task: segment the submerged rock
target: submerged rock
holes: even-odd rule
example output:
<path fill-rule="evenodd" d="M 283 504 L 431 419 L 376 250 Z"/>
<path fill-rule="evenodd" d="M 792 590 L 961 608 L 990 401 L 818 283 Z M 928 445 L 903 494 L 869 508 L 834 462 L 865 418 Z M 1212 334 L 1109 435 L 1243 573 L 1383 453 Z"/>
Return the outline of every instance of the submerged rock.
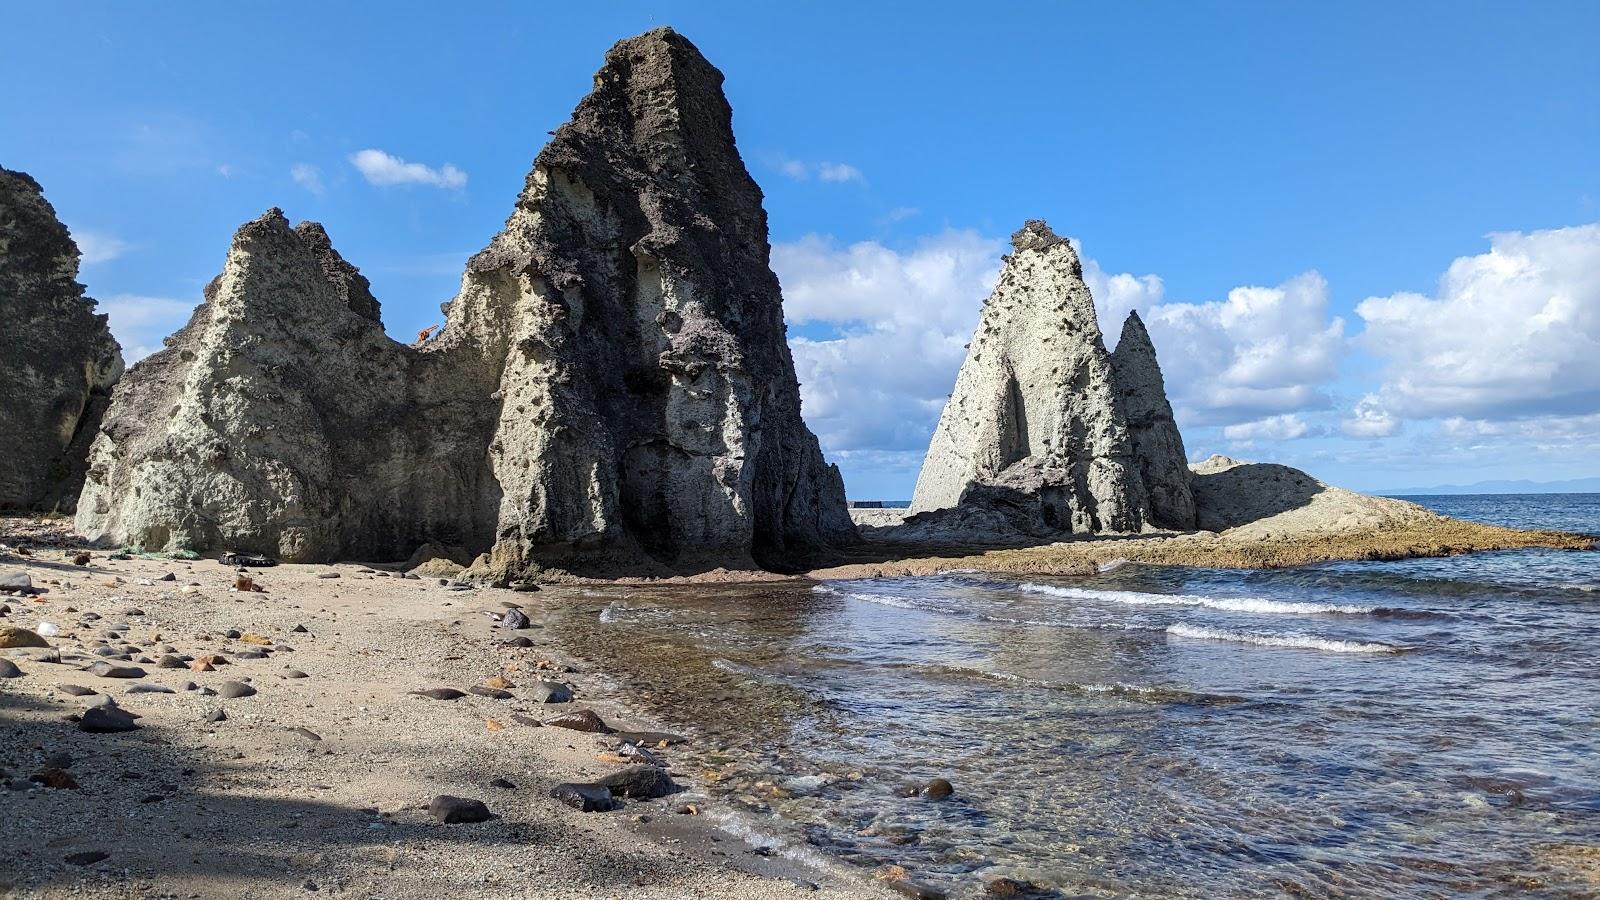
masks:
<path fill-rule="evenodd" d="M 724 567 L 798 569 L 857 539 L 845 507 L 842 481 L 803 422 L 761 197 L 735 146 L 721 75 L 684 37 L 660 28 L 612 47 L 587 97 L 539 156 L 503 232 L 470 261 L 441 334 L 412 348 L 384 336 L 369 286 L 314 222 L 292 228 L 277 209 L 238 230 L 224 268 L 188 325 L 127 377 L 95 444 L 76 527 L 98 541 L 169 551 L 235 548 L 298 563 L 350 558 L 402 560 L 429 546 L 475 562 L 466 577 L 506 584 L 553 571 L 666 574 Z"/>
<path fill-rule="evenodd" d="M 984 306 L 979 325 L 929 448 L 911 503 L 915 513 L 966 505 L 1003 511 L 1005 527 L 1031 534 L 1140 531 L 1149 506 L 1125 420 L 1118 408 L 1110 354 L 1106 351 L 1077 252 L 1042 221 L 1032 220 L 1012 236 L 1013 252 L 1007 256 L 996 287 Z"/>
<path fill-rule="evenodd" d="M 95 302 L 77 280 L 80 254 L 66 227 L 60 222 L 38 183 L 27 174 L 0 168 L 0 333 L 4 333 L 5 349 L 0 358 L 0 466 L 0 508 L 73 510 L 83 481 L 88 451 L 108 404 L 111 389 L 124 371 L 120 347 L 108 330 L 107 315 L 95 313 Z"/>
<path fill-rule="evenodd" d="M 1195 528 L 1196 512 L 1187 455 L 1165 389 L 1164 381 L 1153 343 L 1137 312 L 1133 310 L 1125 321 L 1116 349 L 1112 354 L 1112 368 L 1116 397 L 1127 423 L 1139 470 L 1148 497 L 1150 522 L 1172 529 L 1187 530 Z"/>

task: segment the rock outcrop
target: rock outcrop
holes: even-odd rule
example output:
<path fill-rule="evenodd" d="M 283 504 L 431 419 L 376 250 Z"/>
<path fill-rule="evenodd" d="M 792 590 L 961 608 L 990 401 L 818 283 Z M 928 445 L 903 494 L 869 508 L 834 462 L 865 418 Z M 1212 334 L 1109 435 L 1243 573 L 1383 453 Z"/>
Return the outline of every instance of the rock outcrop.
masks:
<path fill-rule="evenodd" d="M 589 95 L 539 156 L 504 230 L 470 262 L 440 335 L 406 348 L 384 337 L 368 284 L 313 223 L 292 230 L 276 210 L 240 229 L 223 271 L 189 325 L 161 352 L 133 370 L 97 445 L 78 525 L 89 536 L 158 549 L 246 549 L 304 562 L 349 557 L 400 560 L 429 542 L 479 555 L 468 575 L 501 582 L 554 568 L 579 574 L 663 574 L 726 567 L 798 568 L 855 539 L 837 469 L 828 465 L 803 420 L 759 191 L 738 155 L 719 73 L 685 38 L 663 28 L 612 47 Z"/>
<path fill-rule="evenodd" d="M 1195 527 L 1195 505 L 1186 453 L 1165 389 L 1163 377 L 1150 336 L 1135 310 L 1128 315 L 1112 358 L 1112 370 L 1118 404 L 1125 419 L 1149 503 L 1149 519 L 1153 524 L 1170 529 L 1187 530 Z"/>
<path fill-rule="evenodd" d="M 985 303 L 976 332 L 925 459 L 911 503 L 914 513 L 974 504 L 1004 510 L 1004 518 L 1026 534 L 1136 532 L 1145 524 L 1148 502 L 1127 425 L 1118 407 L 1110 354 L 1106 351 L 1077 252 L 1042 221 L 1032 220 L 1012 237 L 1013 252 L 1006 257 L 996 289 Z"/>
<path fill-rule="evenodd" d="M 0 352 L 0 508 L 72 510 L 84 478 L 84 461 L 114 385 L 124 370 L 120 347 L 108 330 L 106 314 L 95 314 L 95 304 L 78 281 L 79 250 L 33 177 L 0 167 L 0 330 L 5 346 Z"/>

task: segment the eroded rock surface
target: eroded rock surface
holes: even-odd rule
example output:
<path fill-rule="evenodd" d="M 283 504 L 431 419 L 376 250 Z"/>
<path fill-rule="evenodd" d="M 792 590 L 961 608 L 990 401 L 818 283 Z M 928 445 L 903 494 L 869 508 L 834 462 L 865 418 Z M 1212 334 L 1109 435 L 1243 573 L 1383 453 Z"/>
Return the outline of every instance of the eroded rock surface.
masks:
<path fill-rule="evenodd" d="M 84 462 L 113 387 L 124 369 L 119 346 L 108 330 L 106 314 L 95 314 L 95 304 L 78 281 L 79 252 L 66 227 L 56 217 L 39 184 L 27 174 L 0 168 L 0 331 L 5 342 L 0 359 L 0 508 L 72 510 L 84 478 Z"/>
<path fill-rule="evenodd" d="M 1112 355 L 1112 367 L 1117 400 L 1127 424 L 1139 470 L 1148 496 L 1150 522 L 1163 527 L 1182 530 L 1195 528 L 1195 505 L 1186 453 L 1165 389 L 1163 377 L 1150 336 L 1135 310 L 1126 319 L 1116 349 Z"/>
<path fill-rule="evenodd" d="M 857 536 L 845 508 L 842 480 L 800 418 L 799 391 L 785 337 L 779 286 L 770 268 L 763 199 L 735 147 L 721 75 L 685 38 L 662 28 L 612 47 L 589 95 L 538 158 L 504 230 L 470 262 L 441 334 L 410 348 L 384 336 L 368 285 L 313 222 L 292 229 L 276 209 L 239 230 L 224 269 L 193 319 L 162 352 L 133 369 L 97 444 L 77 526 L 90 537 L 160 549 L 243 549 L 291 560 L 404 559 L 429 542 L 478 556 L 468 576 L 503 582 L 551 568 L 581 574 L 665 574 L 725 567 L 800 568 Z"/>
<path fill-rule="evenodd" d="M 997 286 L 984 305 L 979 325 L 929 448 L 911 503 L 914 513 L 974 504 L 993 508 L 1025 534 L 1139 531 L 1149 508 L 1128 427 L 1117 405 L 1110 353 L 1106 352 L 1077 252 L 1042 221 L 1031 220 L 1012 237 L 1013 252 L 1006 257 Z"/>

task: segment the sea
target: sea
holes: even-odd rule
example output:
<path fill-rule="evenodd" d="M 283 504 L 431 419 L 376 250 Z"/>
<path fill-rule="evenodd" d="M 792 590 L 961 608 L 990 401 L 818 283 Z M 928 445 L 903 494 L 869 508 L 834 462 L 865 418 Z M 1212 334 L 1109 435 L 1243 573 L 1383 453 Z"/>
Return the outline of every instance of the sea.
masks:
<path fill-rule="evenodd" d="M 842 582 L 601 591 L 552 612 L 551 626 L 625 683 L 632 701 L 696 738 L 680 767 L 712 800 L 705 813 L 756 850 L 859 873 L 891 872 L 954 897 L 976 897 L 1001 876 L 1062 896 L 1595 896 L 1600 893 L 1600 552 L 1527 550 L 1421 560 L 1333 563 L 1270 572 L 1122 565 L 1092 577 L 999 577 L 976 573 Z M 1406 497 L 1450 516 L 1504 525 L 1600 533 L 1600 494 Z M 955 792 L 943 801 L 917 795 L 917 786 L 947 778 Z"/>

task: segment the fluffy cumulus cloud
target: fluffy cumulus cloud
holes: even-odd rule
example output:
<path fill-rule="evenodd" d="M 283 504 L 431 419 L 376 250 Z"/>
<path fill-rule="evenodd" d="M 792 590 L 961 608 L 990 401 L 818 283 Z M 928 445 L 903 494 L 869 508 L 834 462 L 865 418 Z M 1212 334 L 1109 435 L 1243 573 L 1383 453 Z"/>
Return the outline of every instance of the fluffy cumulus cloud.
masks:
<path fill-rule="evenodd" d="M 1277 415 L 1331 407 L 1327 385 L 1337 377 L 1346 349 L 1343 319 L 1329 315 L 1327 283 L 1318 273 L 1308 272 L 1274 287 L 1240 287 L 1232 289 L 1225 300 L 1201 303 L 1158 303 L 1143 314 L 1159 355 L 1168 388 L 1181 422 L 1198 425 L 1234 425 Z"/>
<path fill-rule="evenodd" d="M 1596 224 L 1553 230 L 1492 235 L 1490 252 L 1456 259 L 1442 277 L 1435 297 L 1406 292 L 1364 300 L 1356 308 L 1366 327 L 1358 342 L 1384 361 L 1383 382 L 1377 396 L 1384 408 L 1404 418 L 1451 418 L 1492 421 L 1540 416 L 1574 416 L 1600 409 L 1600 225 Z"/>
<path fill-rule="evenodd" d="M 364 149 L 349 156 L 350 161 L 368 182 L 377 186 L 425 185 L 449 189 L 459 189 L 464 187 L 467 181 L 466 173 L 449 163 L 437 168 L 418 163 L 409 162 L 378 149 Z"/>
<path fill-rule="evenodd" d="M 1400 432 L 1402 425 L 1400 418 L 1389 411 L 1377 395 L 1369 393 L 1365 395 L 1354 405 L 1349 414 L 1339 425 L 1342 433 L 1350 437 L 1360 439 L 1370 439 L 1390 437 Z"/>
<path fill-rule="evenodd" d="M 197 304 L 193 301 L 127 294 L 118 294 L 99 301 L 98 310 L 107 314 L 109 327 L 121 346 L 125 363 L 130 365 L 162 349 L 163 339 L 185 325 Z"/>
<path fill-rule="evenodd" d="M 1311 426 L 1296 414 L 1283 414 L 1243 423 L 1225 426 L 1222 435 L 1229 441 L 1242 446 L 1248 446 L 1259 440 L 1281 441 L 1298 439 L 1314 434 Z"/>
<path fill-rule="evenodd" d="M 1080 241 L 1072 240 L 1082 259 L 1084 279 L 1094 298 L 1097 316 L 1104 332 L 1108 348 L 1114 348 L 1120 334 L 1121 326 L 1131 311 L 1138 311 L 1143 319 L 1147 317 L 1150 309 L 1163 301 L 1165 285 L 1159 276 L 1152 274 L 1137 276 L 1127 273 L 1106 273 L 1095 259 L 1084 254 Z"/>
<path fill-rule="evenodd" d="M 872 241 L 843 246 L 829 237 L 811 236 L 773 247 L 773 265 L 783 283 L 786 317 L 792 326 L 827 322 L 836 332 L 824 338 L 798 337 L 791 340 L 808 420 L 832 455 L 842 452 L 860 455 L 863 464 L 904 466 L 913 457 L 912 470 L 919 461 L 964 355 L 983 299 L 994 285 L 1002 242 L 967 231 L 945 231 L 901 252 Z"/>

